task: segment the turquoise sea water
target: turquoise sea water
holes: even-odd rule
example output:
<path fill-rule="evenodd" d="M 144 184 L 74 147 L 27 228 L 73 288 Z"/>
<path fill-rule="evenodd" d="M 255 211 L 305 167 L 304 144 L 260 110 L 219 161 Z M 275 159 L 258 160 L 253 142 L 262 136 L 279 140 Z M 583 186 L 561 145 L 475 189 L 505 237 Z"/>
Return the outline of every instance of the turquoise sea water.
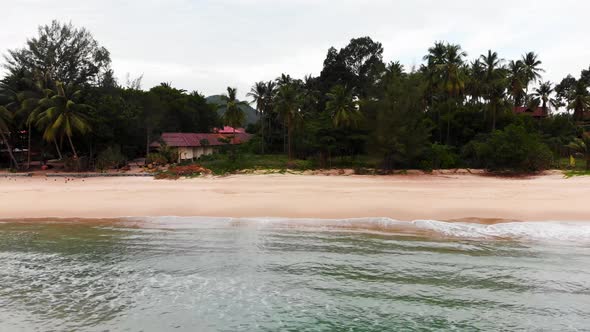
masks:
<path fill-rule="evenodd" d="M 84 221 L 0 222 L 0 331 L 382 331 L 590 331 L 590 223 L 509 223 L 493 225 L 423 221 L 400 223 L 385 219 L 325 220 L 175 218 L 146 218 L 115 221 Z"/>

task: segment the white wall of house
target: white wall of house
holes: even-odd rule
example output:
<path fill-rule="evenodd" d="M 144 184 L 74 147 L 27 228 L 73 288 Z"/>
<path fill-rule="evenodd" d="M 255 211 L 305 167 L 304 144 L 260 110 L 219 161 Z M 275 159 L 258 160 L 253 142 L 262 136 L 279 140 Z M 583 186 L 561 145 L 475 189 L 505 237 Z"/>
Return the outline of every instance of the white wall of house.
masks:
<path fill-rule="evenodd" d="M 179 162 L 183 160 L 190 160 L 197 159 L 204 155 L 210 155 L 214 153 L 215 151 L 216 150 L 212 147 L 179 147 L 178 150 L 178 154 Z"/>

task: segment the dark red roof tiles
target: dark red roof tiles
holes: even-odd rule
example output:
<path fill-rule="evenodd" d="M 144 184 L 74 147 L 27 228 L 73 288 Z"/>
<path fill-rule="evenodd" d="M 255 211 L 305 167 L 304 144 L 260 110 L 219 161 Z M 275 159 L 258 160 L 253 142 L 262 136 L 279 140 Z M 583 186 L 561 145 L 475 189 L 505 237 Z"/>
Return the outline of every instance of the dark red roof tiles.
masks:
<path fill-rule="evenodd" d="M 198 133 L 164 133 L 161 135 L 161 139 L 167 146 L 174 147 L 189 147 L 212 146 L 217 146 L 226 144 L 219 139 L 230 138 L 234 135 L 226 134 Z M 235 138 L 231 140 L 231 144 L 240 144 L 249 140 L 252 135 L 245 133 L 236 133 Z M 150 145 L 153 147 L 159 147 L 161 143 L 155 142 Z M 204 142 L 205 140 L 209 143 L 208 144 Z"/>

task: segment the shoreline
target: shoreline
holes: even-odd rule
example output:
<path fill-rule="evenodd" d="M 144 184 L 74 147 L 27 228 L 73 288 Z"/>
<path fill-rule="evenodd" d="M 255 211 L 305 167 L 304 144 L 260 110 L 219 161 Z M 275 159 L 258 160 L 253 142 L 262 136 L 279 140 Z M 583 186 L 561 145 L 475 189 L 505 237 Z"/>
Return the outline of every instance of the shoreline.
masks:
<path fill-rule="evenodd" d="M 173 181 L 138 177 L 114 178 L 58 179 L 40 177 L 0 178 L 0 219 L 113 219 L 129 217 L 162 216 L 190 217 L 195 216 L 249 218 L 306 218 L 329 219 L 372 218 L 384 217 L 402 221 L 422 220 L 499 222 L 508 221 L 590 221 L 590 205 L 587 200 L 590 195 L 590 178 L 585 177 L 565 179 L 563 175 L 551 174 L 522 178 L 503 178 L 475 175 L 322 176 L 302 175 L 236 175 L 225 177 L 186 179 Z"/>

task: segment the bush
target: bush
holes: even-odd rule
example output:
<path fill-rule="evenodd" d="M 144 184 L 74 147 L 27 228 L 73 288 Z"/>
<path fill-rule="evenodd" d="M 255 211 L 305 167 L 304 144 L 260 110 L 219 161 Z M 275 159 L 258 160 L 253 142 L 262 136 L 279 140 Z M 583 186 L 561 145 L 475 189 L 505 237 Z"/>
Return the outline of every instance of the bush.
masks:
<path fill-rule="evenodd" d="M 171 167 L 166 171 L 160 173 L 156 175 L 156 179 L 177 179 L 181 177 L 196 177 L 196 176 L 212 174 L 212 171 L 197 164 L 192 164 L 194 165 L 176 166 Z"/>
<path fill-rule="evenodd" d="M 457 154 L 453 150 L 451 146 L 434 143 L 431 146 L 425 154 L 425 159 L 421 163 L 421 168 L 425 170 L 442 169 L 448 169 L 457 167 L 459 158 Z"/>
<path fill-rule="evenodd" d="M 116 145 L 115 146 L 107 148 L 98 154 L 96 164 L 96 168 L 100 170 L 115 168 L 119 168 L 125 166 L 127 162 L 126 157 L 122 154 L 120 146 Z"/>
<path fill-rule="evenodd" d="M 472 141 L 466 145 L 463 152 L 466 158 L 471 158 L 477 164 L 491 171 L 528 172 L 535 172 L 547 169 L 551 164 L 552 158 L 552 154 L 548 146 L 543 143 L 540 136 L 536 134 L 527 132 L 526 128 L 513 124 L 508 126 L 503 131 L 497 131 L 493 133 L 485 139 L 480 141 Z"/>

